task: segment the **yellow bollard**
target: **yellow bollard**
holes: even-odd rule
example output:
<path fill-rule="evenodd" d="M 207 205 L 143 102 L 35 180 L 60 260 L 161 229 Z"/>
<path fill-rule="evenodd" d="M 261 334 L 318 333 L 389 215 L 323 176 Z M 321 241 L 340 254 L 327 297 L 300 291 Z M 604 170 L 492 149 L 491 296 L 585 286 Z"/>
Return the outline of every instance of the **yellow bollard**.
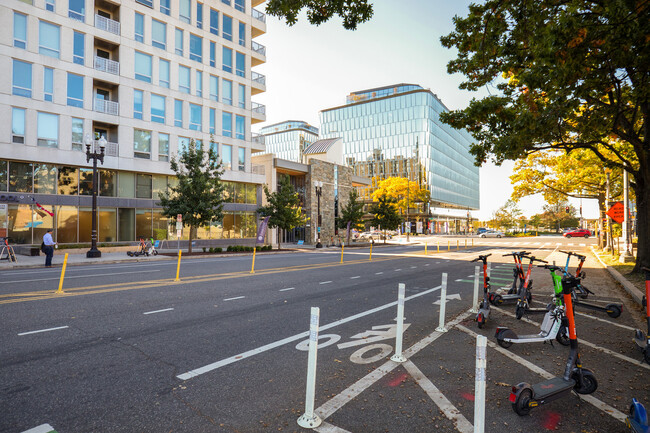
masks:
<path fill-rule="evenodd" d="M 450 241 L 448 241 L 448 253 L 450 250 Z"/>
<path fill-rule="evenodd" d="M 437 245 L 437 251 L 439 254 L 440 250 L 440 243 L 438 240 Z"/>
<path fill-rule="evenodd" d="M 177 271 L 175 281 L 180 281 L 179 275 L 180 271 L 181 257 L 181 250 L 179 250 L 178 254 L 178 258 Z"/>
<path fill-rule="evenodd" d="M 370 248 L 370 254 L 369 259 L 371 262 L 372 258 L 372 244 L 373 246 L 372 242 Z"/>
<path fill-rule="evenodd" d="M 464 247 L 466 250 L 467 246 L 467 241 L 465 238 L 465 243 Z"/>
<path fill-rule="evenodd" d="M 474 243 L 472 238 L 471 243 L 472 249 L 474 247 Z"/>
<path fill-rule="evenodd" d="M 256 254 L 256 247 L 254 247 L 254 252 L 252 261 L 252 265 L 250 273 L 252 274 L 256 273 L 254 271 L 255 260 Z"/>
<path fill-rule="evenodd" d="M 66 269 L 67 265 L 68 253 L 65 253 L 63 265 L 60 277 L 60 280 L 57 292 L 55 293 L 59 294 L 63 294 L 64 293 L 62 288 Z"/>
<path fill-rule="evenodd" d="M 344 263 L 343 259 L 344 249 L 344 242 L 341 243 L 342 248 L 341 253 L 341 258 L 340 263 L 342 264 Z"/>
<path fill-rule="evenodd" d="M 459 250 L 459 240 L 457 240 L 457 250 Z"/>
<path fill-rule="evenodd" d="M 427 244 L 429 243 L 425 242 L 425 255 L 429 254 L 427 252 L 427 247 L 428 245 Z"/>

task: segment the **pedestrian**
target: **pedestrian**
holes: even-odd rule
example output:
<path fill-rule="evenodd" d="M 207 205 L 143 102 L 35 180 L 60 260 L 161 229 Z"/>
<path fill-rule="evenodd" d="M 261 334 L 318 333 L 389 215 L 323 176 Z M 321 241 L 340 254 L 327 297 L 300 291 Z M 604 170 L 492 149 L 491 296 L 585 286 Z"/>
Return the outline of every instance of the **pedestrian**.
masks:
<path fill-rule="evenodd" d="M 43 237 L 43 251 L 46 255 L 45 266 L 48 267 L 52 267 L 52 260 L 54 252 L 54 247 L 56 244 L 53 239 L 52 236 L 53 229 L 47 229 L 46 233 Z"/>

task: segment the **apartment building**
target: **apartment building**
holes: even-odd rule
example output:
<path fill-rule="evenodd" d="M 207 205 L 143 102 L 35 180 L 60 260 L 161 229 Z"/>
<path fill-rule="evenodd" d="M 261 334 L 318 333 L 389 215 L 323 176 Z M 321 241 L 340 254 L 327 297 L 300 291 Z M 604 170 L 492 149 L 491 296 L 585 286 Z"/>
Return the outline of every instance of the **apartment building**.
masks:
<path fill-rule="evenodd" d="M 271 153 L 281 159 L 302 163 L 306 163 L 304 151 L 310 145 L 318 140 L 318 129 L 304 121 L 290 120 L 266 126 L 261 129 L 259 134 L 256 138 L 262 141 L 265 145 L 266 149 L 265 153 Z"/>

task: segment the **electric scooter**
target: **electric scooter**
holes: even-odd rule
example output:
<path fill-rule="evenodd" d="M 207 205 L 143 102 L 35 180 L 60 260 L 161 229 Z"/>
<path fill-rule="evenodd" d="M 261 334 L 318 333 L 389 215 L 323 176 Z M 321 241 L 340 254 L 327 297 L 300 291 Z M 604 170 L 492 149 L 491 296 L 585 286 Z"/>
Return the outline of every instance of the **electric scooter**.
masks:
<path fill-rule="evenodd" d="M 509 400 L 512 404 L 513 409 L 518 415 L 523 416 L 529 414 L 532 408 L 548 403 L 566 396 L 573 391 L 579 394 L 590 394 L 596 391 L 598 384 L 595 376 L 592 371 L 582 367 L 578 346 L 572 302 L 572 293 L 577 283 L 576 278 L 562 277 L 563 298 L 568 325 L 570 344 L 570 351 L 563 376 L 552 378 L 537 384 L 532 385 L 525 382 L 520 383 L 512 388 Z"/>
<path fill-rule="evenodd" d="M 515 332 L 508 328 L 504 327 L 497 327 L 495 336 L 498 342 L 501 347 L 508 348 L 514 343 L 550 342 L 551 346 L 554 339 L 566 347 L 570 342 L 567 333 L 567 321 L 564 310 L 564 306 L 561 299 L 562 295 L 562 276 L 555 273 L 556 270 L 562 271 L 562 268 L 554 265 L 544 265 L 543 267 L 550 270 L 553 278 L 555 291 L 554 302 L 547 307 L 547 312 L 544 317 L 539 334 L 522 335 L 518 336 Z"/>
<path fill-rule="evenodd" d="M 637 399 L 633 398 L 632 403 L 629 410 L 630 414 L 626 419 L 626 426 L 632 430 L 636 433 L 650 433 L 650 428 L 648 422 L 648 416 L 646 411 L 644 407 Z"/>
<path fill-rule="evenodd" d="M 508 256 L 513 256 L 515 266 L 513 269 L 513 277 L 514 277 L 512 285 L 508 292 L 504 294 L 494 292 L 490 294 L 490 302 L 494 305 L 501 305 L 505 303 L 514 303 L 519 300 L 521 291 L 524 285 L 525 277 L 522 262 L 522 257 L 526 257 L 529 253 L 525 251 L 521 251 L 502 255 L 505 257 Z"/>
<path fill-rule="evenodd" d="M 578 297 L 585 299 L 587 298 L 589 294 L 594 294 L 592 291 L 582 285 L 581 280 L 586 277 L 585 271 L 581 271 L 586 258 L 587 257 L 573 252 L 559 251 L 568 255 L 564 271 L 565 275 L 572 276 L 569 272 L 569 262 L 572 255 L 577 257 L 579 260 L 579 264 L 575 272 L 575 277 L 578 281 L 576 288 L 574 291 L 574 306 L 607 313 L 609 317 L 616 318 L 620 316 L 623 308 L 622 304 L 610 303 L 603 307 L 585 302 L 578 299 Z"/>
<path fill-rule="evenodd" d="M 533 265 L 534 262 L 547 263 L 547 261 L 535 258 L 534 256 L 527 255 L 525 256 L 521 256 L 529 259 L 529 263 L 525 279 L 515 311 L 515 315 L 517 319 L 521 319 L 525 313 L 533 313 L 546 314 L 547 309 L 532 309 L 529 305 L 532 300 L 532 296 L 531 292 L 532 286 L 532 281 L 530 278 Z"/>
<path fill-rule="evenodd" d="M 650 268 L 643 267 L 642 269 L 645 273 L 645 289 L 646 293 L 643 297 L 642 304 L 646 310 L 646 317 L 648 332 L 646 335 L 641 329 L 636 329 L 634 340 L 636 343 L 643 351 L 645 361 L 650 365 L 650 305 L 648 301 L 650 300 Z"/>
<path fill-rule="evenodd" d="M 146 243 L 143 238 L 140 238 L 140 242 L 136 251 L 129 251 L 128 250 L 127 255 L 131 257 L 141 256 L 143 255 L 148 257 L 149 253 Z"/>
<path fill-rule="evenodd" d="M 487 274 L 487 259 L 491 254 L 485 255 L 479 255 L 479 257 L 470 262 L 482 261 L 483 265 L 483 282 L 484 296 L 479 307 L 479 310 L 477 314 L 476 319 L 479 329 L 483 328 L 489 317 L 490 309 L 490 301 L 489 303 L 490 291 L 489 277 Z"/>

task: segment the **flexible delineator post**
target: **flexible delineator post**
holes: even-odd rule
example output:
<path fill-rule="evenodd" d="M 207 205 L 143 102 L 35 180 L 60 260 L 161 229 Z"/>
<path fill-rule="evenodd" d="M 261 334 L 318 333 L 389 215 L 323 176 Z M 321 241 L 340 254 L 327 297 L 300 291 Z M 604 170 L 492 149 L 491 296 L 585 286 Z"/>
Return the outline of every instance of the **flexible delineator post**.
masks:
<path fill-rule="evenodd" d="M 485 405 L 486 383 L 486 352 L 487 338 L 481 335 L 477 335 L 476 348 L 475 388 L 474 411 L 474 433 L 484 433 L 485 424 Z"/>
<path fill-rule="evenodd" d="M 447 273 L 442 273 L 442 286 L 441 291 L 440 306 L 439 325 L 436 329 L 436 331 L 441 332 L 447 332 L 447 330 L 444 325 L 445 325 L 445 311 L 446 303 L 447 281 Z"/>
<path fill-rule="evenodd" d="M 403 327 L 404 317 L 405 283 L 399 283 L 398 290 L 398 300 L 397 317 L 396 338 L 395 353 L 390 359 L 396 362 L 405 362 L 407 359 L 403 356 L 402 351 Z"/>
<path fill-rule="evenodd" d="M 306 388 L 305 409 L 305 413 L 299 417 L 297 421 L 298 425 L 304 428 L 314 428 L 319 426 L 322 422 L 319 416 L 314 413 L 315 388 L 316 383 L 317 350 L 318 342 L 319 320 L 320 311 L 318 307 L 311 307 L 309 342 L 308 367 Z"/>
<path fill-rule="evenodd" d="M 479 287 L 480 283 L 479 279 L 480 271 L 480 266 L 476 265 L 478 266 L 475 266 L 474 285 L 474 293 L 473 298 L 472 309 L 470 310 L 473 314 L 478 312 L 477 304 L 478 306 Z"/>
<path fill-rule="evenodd" d="M 63 286 L 64 278 L 67 265 L 68 255 L 68 253 L 65 253 L 63 265 L 60 277 L 60 280 L 57 292 L 55 292 L 59 294 L 64 293 L 62 288 Z"/>
<path fill-rule="evenodd" d="M 255 245 L 253 252 L 252 265 L 250 273 L 252 274 L 256 273 L 254 271 L 255 262 L 256 252 L 256 247 Z"/>
<path fill-rule="evenodd" d="M 177 269 L 175 281 L 180 281 L 179 275 L 180 271 L 181 257 L 181 251 L 179 248 L 178 256 Z"/>

